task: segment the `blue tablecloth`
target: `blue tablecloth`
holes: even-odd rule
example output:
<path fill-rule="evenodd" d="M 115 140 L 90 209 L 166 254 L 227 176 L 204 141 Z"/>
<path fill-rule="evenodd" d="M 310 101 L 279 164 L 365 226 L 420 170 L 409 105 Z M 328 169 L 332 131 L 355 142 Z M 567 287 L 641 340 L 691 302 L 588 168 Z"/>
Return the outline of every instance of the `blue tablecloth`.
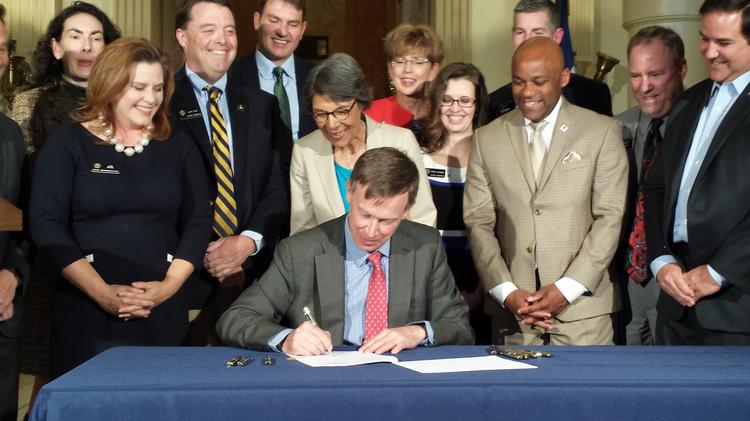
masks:
<path fill-rule="evenodd" d="M 613 347 L 556 347 L 538 348 L 554 352 L 553 358 L 532 360 L 538 369 L 440 374 L 422 374 L 390 364 L 340 368 L 310 368 L 279 354 L 270 354 L 277 360 L 274 366 L 262 366 L 261 361 L 266 354 L 231 348 L 165 348 L 125 347 L 108 350 L 44 387 L 39 394 L 31 415 L 31 420 L 241 420 L 389 420 L 412 419 L 449 420 L 536 420 L 540 419 L 571 420 L 750 420 L 750 347 Z M 402 360 L 413 360 L 486 355 L 486 346 L 445 346 L 404 351 L 397 356 Z M 246 367 L 226 368 L 226 359 L 239 354 L 253 356 L 256 360 Z"/>

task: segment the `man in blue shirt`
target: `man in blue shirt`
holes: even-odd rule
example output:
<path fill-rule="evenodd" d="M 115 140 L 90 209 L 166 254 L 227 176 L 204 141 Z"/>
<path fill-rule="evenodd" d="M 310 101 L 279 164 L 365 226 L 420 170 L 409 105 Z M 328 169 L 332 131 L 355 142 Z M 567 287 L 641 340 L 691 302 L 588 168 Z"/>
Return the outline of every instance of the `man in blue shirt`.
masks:
<path fill-rule="evenodd" d="M 304 98 L 303 87 L 314 64 L 300 58 L 294 54 L 304 34 L 307 23 L 304 19 L 306 2 L 302 0 L 260 0 L 258 10 L 253 13 L 253 25 L 257 33 L 258 44 L 256 50 L 235 62 L 230 72 L 237 75 L 249 86 L 260 89 L 276 96 L 280 104 L 282 118 L 291 130 L 294 141 L 318 129 L 310 115 L 309 99 Z"/>
<path fill-rule="evenodd" d="M 439 233 L 433 228 L 405 220 L 416 197 L 419 177 L 416 165 L 404 154 L 393 148 L 377 148 L 368 151 L 358 159 L 348 184 L 349 213 L 284 240 L 279 244 L 271 268 L 236 300 L 218 321 L 217 330 L 222 340 L 229 345 L 274 350 L 296 355 L 316 355 L 328 352 L 334 345 L 347 344 L 360 345 L 363 352 L 394 353 L 421 345 L 460 344 L 473 343 L 474 337 L 468 322 L 468 308 L 461 298 L 446 260 Z"/>
<path fill-rule="evenodd" d="M 724 345 L 750 345 L 750 195 L 750 180 L 747 176 L 750 152 L 750 28 L 746 23 L 750 18 L 750 0 L 706 0 L 700 8 L 702 18 L 700 48 L 708 68 L 709 78 L 688 89 L 675 106 L 665 133 L 663 152 L 645 185 L 646 209 L 646 230 L 650 268 L 656 276 L 662 291 L 657 302 L 656 341 L 661 344 Z"/>
<path fill-rule="evenodd" d="M 190 308 L 204 310 L 193 325 L 190 343 L 195 345 L 211 342 L 216 319 L 239 294 L 239 289 L 264 272 L 270 260 L 270 250 L 285 230 L 289 216 L 289 162 L 291 158 L 291 135 L 280 119 L 278 103 L 275 97 L 260 90 L 245 86 L 240 80 L 227 73 L 236 55 L 237 41 L 235 22 L 228 0 L 187 0 L 182 3 L 175 16 L 176 38 L 185 55 L 185 64 L 175 74 L 175 89 L 171 104 L 173 127 L 193 140 L 201 152 L 214 192 L 213 242 L 207 247 L 203 270 L 186 283 Z"/>

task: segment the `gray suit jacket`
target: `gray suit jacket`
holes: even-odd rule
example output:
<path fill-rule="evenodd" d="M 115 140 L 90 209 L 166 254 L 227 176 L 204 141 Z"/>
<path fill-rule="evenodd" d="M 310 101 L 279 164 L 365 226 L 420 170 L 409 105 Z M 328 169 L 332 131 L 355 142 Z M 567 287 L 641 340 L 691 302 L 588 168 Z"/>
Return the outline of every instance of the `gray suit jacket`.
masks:
<path fill-rule="evenodd" d="M 286 328 L 280 324 L 283 319 L 288 327 L 295 328 L 304 322 L 303 306 L 310 307 L 320 328 L 330 331 L 335 346 L 343 343 L 345 312 L 344 291 L 344 226 L 346 219 L 342 216 L 309 230 L 283 240 L 277 248 L 272 265 L 259 281 L 250 286 L 230 307 L 217 322 L 217 331 L 224 342 L 233 346 L 266 348 L 268 340 Z M 473 332 L 468 322 L 468 308 L 460 297 L 446 259 L 439 233 L 430 227 L 404 220 L 392 237 L 389 271 L 388 327 L 399 327 L 415 321 L 427 320 L 432 324 L 436 344 L 471 344 L 474 340 Z"/>
<path fill-rule="evenodd" d="M 0 196 L 12 203 L 17 203 L 20 186 L 22 164 L 24 157 L 24 146 L 20 130 L 17 124 L 4 115 L 0 113 Z M 20 292 L 22 291 L 25 279 L 28 277 L 29 267 L 20 244 L 11 233 L 0 232 L 0 269 L 11 269 L 20 275 L 19 284 L 14 301 L 14 317 L 8 321 L 0 322 L 0 334 L 10 338 L 20 335 L 20 328 L 22 312 Z"/>

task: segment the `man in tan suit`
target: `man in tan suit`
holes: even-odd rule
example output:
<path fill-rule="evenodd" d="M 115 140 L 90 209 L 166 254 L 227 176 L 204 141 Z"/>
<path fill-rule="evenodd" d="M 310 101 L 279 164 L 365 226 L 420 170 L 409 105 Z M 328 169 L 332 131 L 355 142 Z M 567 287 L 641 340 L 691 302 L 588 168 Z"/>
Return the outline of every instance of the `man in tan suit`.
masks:
<path fill-rule="evenodd" d="M 509 344 L 611 344 L 613 339 L 611 313 L 620 308 L 607 268 L 617 246 L 626 198 L 628 162 L 618 125 L 610 118 L 571 104 L 561 97 L 562 88 L 568 83 L 570 74 L 564 67 L 562 52 L 552 39 L 535 36 L 521 44 L 514 54 L 512 64 L 512 89 L 517 108 L 475 132 L 464 195 L 464 216 L 473 257 L 484 287 L 495 300 L 486 300 L 487 312 L 493 316 L 493 341 Z"/>

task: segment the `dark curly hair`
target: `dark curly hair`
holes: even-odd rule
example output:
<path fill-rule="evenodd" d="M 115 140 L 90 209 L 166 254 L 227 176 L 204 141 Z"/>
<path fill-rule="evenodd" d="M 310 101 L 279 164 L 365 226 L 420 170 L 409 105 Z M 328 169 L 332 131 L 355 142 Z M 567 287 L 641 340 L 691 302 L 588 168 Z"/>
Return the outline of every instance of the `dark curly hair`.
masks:
<path fill-rule="evenodd" d="M 108 44 L 121 36 L 120 30 L 109 18 L 105 13 L 95 6 L 89 3 L 81 1 L 76 1 L 56 15 L 49 23 L 45 34 L 38 41 L 34 54 L 34 59 L 36 72 L 33 78 L 33 86 L 38 87 L 58 83 L 62 76 L 64 70 L 62 61 L 56 59 L 52 51 L 51 39 L 60 40 L 64 26 L 65 21 L 72 16 L 80 13 L 84 13 L 92 16 L 101 22 L 103 29 L 104 43 Z"/>

